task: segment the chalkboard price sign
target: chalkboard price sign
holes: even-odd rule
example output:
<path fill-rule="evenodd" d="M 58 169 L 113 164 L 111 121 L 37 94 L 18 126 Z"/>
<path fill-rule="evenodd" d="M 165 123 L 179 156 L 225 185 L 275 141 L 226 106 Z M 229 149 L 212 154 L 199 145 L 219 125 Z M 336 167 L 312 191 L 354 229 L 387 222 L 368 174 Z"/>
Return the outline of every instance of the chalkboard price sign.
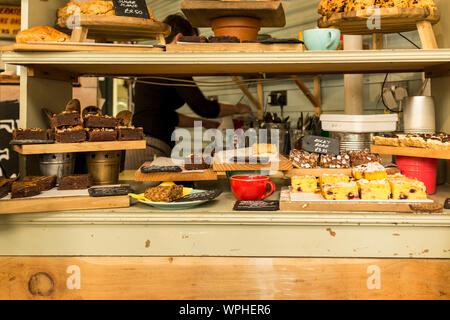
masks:
<path fill-rule="evenodd" d="M 145 0 L 113 0 L 115 13 L 118 16 L 123 16 L 139 18 L 150 19 L 147 6 Z"/>
<path fill-rule="evenodd" d="M 333 139 L 324 137 L 316 136 L 306 136 L 302 138 L 302 149 L 309 152 L 323 154 L 339 154 L 340 143 L 338 139 Z"/>

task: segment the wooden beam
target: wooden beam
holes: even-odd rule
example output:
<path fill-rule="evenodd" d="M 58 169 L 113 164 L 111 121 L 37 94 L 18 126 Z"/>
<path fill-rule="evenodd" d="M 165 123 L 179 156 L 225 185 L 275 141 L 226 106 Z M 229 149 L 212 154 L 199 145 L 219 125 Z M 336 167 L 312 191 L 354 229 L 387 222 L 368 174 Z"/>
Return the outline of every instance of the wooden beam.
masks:
<path fill-rule="evenodd" d="M 247 97 L 255 107 L 259 110 L 260 110 L 263 108 L 260 104 L 260 103 L 251 93 L 248 89 L 243 83 L 240 78 L 236 76 L 232 76 L 232 80 L 236 83 L 241 90 Z"/>
<path fill-rule="evenodd" d="M 88 28 L 84 27 L 77 27 L 73 29 L 71 35 L 71 42 L 86 42 L 87 38 L 88 30 Z"/>
<path fill-rule="evenodd" d="M 315 115 L 319 117 L 320 117 L 321 113 L 322 113 L 322 109 L 321 88 L 321 77 L 319 76 L 315 76 L 314 79 L 314 95 L 319 104 L 319 106 L 317 107 L 315 107 Z"/>
<path fill-rule="evenodd" d="M 418 30 L 422 45 L 422 49 L 427 49 L 425 50 L 434 49 L 438 49 L 438 46 L 436 38 L 433 30 L 432 25 L 429 21 L 418 21 L 417 24 L 417 30 Z"/>
<path fill-rule="evenodd" d="M 298 77 L 294 75 L 292 75 L 293 80 L 299 88 L 313 105 L 315 109 L 316 114 L 319 113 L 320 115 L 321 104 L 320 99 L 311 92 L 306 86 L 302 80 L 296 79 Z M 318 80 L 315 80 L 315 91 L 318 92 L 317 88 L 316 87 L 317 83 L 316 81 Z"/>
<path fill-rule="evenodd" d="M 263 116 L 264 110 L 263 111 L 264 105 L 264 99 L 263 84 L 260 82 L 258 82 L 257 85 L 257 91 L 259 103 L 258 116 L 258 120 L 262 120 L 264 115 Z"/>
<path fill-rule="evenodd" d="M 32 77 L 53 80 L 64 81 L 74 83 L 78 83 L 78 76 L 75 75 L 68 72 L 67 72 L 56 70 L 49 68 L 39 68 L 33 67 L 29 66 L 31 67 L 27 67 L 27 73 L 28 77 Z"/>
<path fill-rule="evenodd" d="M 28 299 L 32 300 L 85 299 L 184 299 L 188 300 L 201 299 L 249 300 L 272 299 L 394 299 L 438 299 L 447 300 L 450 294 L 450 260 L 430 259 L 364 259 L 320 258 L 245 258 L 223 257 L 0 257 L 0 299 Z M 151 251 L 153 243 L 147 239 L 141 245 Z M 330 237 L 334 233 L 330 228 Z"/>

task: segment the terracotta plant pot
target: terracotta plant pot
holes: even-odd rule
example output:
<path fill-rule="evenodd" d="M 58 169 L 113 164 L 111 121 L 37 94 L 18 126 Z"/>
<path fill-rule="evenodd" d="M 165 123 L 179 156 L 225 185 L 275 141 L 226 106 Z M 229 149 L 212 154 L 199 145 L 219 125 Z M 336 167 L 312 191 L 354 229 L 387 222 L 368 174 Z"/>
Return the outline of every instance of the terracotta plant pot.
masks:
<path fill-rule="evenodd" d="M 211 20 L 211 26 L 215 36 L 235 36 L 239 38 L 241 42 L 246 40 L 251 41 L 256 41 L 257 39 L 258 33 L 261 27 L 261 22 L 258 18 L 242 17 L 222 17 Z"/>

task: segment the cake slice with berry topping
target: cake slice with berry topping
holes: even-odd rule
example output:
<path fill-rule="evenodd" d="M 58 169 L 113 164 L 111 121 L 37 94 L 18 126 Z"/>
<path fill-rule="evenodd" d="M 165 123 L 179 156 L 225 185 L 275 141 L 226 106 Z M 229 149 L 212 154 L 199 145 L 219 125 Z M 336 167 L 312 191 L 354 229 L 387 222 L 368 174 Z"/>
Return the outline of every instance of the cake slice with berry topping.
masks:
<path fill-rule="evenodd" d="M 389 179 L 389 183 L 391 187 L 392 195 L 392 199 L 397 200 L 427 200 L 426 189 L 424 183 L 420 181 L 415 179 L 403 178 L 398 178 L 396 179 Z"/>
<path fill-rule="evenodd" d="M 319 189 L 317 184 L 317 180 L 315 176 L 295 176 L 291 178 L 291 191 L 295 193 L 301 193 L 299 192 L 308 193 L 318 193 Z"/>
<path fill-rule="evenodd" d="M 352 200 L 359 199 L 359 189 L 357 184 L 354 180 L 350 182 L 341 182 L 326 184 L 322 185 L 322 193 L 323 197 L 327 200 Z"/>
<path fill-rule="evenodd" d="M 360 180 L 360 179 L 373 180 L 380 180 L 385 179 L 387 178 L 387 174 L 386 169 L 384 166 L 377 162 L 372 162 L 370 163 L 358 166 L 353 168 L 352 173 L 355 179 Z"/>
<path fill-rule="evenodd" d="M 374 180 L 370 181 L 370 180 L 363 179 L 356 181 L 360 189 L 360 195 L 362 200 L 389 200 L 391 196 L 391 188 L 389 183 L 386 179 L 380 180 Z"/>
<path fill-rule="evenodd" d="M 348 182 L 350 181 L 350 177 L 346 175 L 342 174 L 323 174 L 323 175 L 319 177 L 319 183 L 320 185 L 325 184 L 340 182 Z"/>

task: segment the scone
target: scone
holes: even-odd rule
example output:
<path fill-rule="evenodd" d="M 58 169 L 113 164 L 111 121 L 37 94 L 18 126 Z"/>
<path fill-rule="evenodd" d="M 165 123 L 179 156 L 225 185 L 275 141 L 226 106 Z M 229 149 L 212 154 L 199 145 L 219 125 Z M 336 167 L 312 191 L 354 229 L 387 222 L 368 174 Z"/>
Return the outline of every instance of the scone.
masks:
<path fill-rule="evenodd" d="M 371 181 L 363 179 L 356 181 L 360 189 L 360 196 L 362 200 L 389 200 L 391 195 L 391 188 L 389 182 L 386 180 L 375 180 Z"/>
<path fill-rule="evenodd" d="M 41 42 L 39 41 L 52 42 L 66 42 L 70 40 L 70 36 L 55 29 L 47 26 L 39 26 L 31 29 L 27 29 L 20 32 L 16 36 L 16 43 L 23 43 L 32 41 Z"/>
<path fill-rule="evenodd" d="M 346 12 L 362 10 L 365 10 L 372 7 L 374 5 L 375 1 L 376 0 L 354 0 L 352 1 L 348 1 L 346 6 L 345 9 Z"/>
<path fill-rule="evenodd" d="M 353 181 L 349 182 L 341 182 L 329 184 L 324 184 L 322 187 L 322 194 L 325 199 L 330 200 L 350 200 L 359 199 L 359 191 L 357 183 Z"/>
<path fill-rule="evenodd" d="M 291 187 L 292 192 L 297 193 L 303 192 L 304 193 L 316 193 L 319 191 L 317 183 L 317 180 L 315 176 L 295 176 L 291 178 Z"/>

